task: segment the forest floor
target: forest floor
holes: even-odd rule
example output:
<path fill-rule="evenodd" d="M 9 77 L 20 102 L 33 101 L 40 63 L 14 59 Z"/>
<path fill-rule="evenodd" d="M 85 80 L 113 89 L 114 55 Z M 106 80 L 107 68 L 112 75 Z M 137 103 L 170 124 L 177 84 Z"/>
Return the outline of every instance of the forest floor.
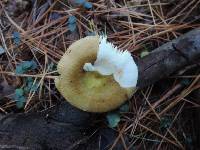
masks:
<path fill-rule="evenodd" d="M 103 33 L 107 35 L 109 41 L 121 49 L 130 51 L 135 57 L 142 58 L 156 48 L 174 39 L 187 32 L 200 26 L 200 0 L 98 0 L 96 1 L 78 0 L 4 0 L 0 2 L 0 111 L 5 114 L 23 112 L 36 112 L 45 110 L 56 105 L 64 100 L 55 87 L 53 78 L 58 74 L 56 66 L 58 62 L 71 43 L 85 36 L 99 34 Z M 194 145 L 198 142 L 200 134 L 196 128 L 199 128 L 200 115 L 199 111 L 200 105 L 199 97 L 200 93 L 199 86 L 199 80 L 200 67 L 195 65 L 191 65 L 176 72 L 170 76 L 148 87 L 138 91 L 126 105 L 126 109 L 120 112 L 120 121 L 115 129 L 119 131 L 120 135 L 124 134 L 128 135 L 131 145 L 124 145 L 125 148 L 135 147 L 137 149 L 173 149 L 182 148 L 194 149 Z M 106 119 L 101 121 L 106 123 Z M 115 144 L 119 139 L 117 138 Z"/>

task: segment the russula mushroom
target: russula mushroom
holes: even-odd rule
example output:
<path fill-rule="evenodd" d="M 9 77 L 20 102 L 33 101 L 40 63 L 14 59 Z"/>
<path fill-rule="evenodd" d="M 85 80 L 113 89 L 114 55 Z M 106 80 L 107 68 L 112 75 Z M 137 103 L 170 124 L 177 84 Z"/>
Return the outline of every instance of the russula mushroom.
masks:
<path fill-rule="evenodd" d="M 110 43 L 106 41 L 106 37 L 98 36 L 88 36 L 77 41 L 72 44 L 68 49 L 59 62 L 57 69 L 60 74 L 55 80 L 55 84 L 58 90 L 63 96 L 66 100 L 74 106 L 82 110 L 90 112 L 106 112 L 114 109 L 118 107 L 131 97 L 136 89 L 136 85 L 138 76 L 138 72 L 137 67 L 131 55 L 128 51 L 120 51 Z"/>

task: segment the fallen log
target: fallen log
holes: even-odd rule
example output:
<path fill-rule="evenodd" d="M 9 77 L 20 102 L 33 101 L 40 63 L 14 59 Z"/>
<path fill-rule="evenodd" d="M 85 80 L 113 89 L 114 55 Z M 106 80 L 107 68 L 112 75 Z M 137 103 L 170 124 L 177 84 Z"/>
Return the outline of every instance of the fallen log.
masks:
<path fill-rule="evenodd" d="M 195 29 L 186 34 L 181 36 L 178 38 L 171 41 L 152 51 L 148 56 L 143 58 L 144 59 L 139 60 L 138 67 L 139 65 L 139 74 L 138 87 L 142 88 L 156 82 L 163 78 L 168 76 L 174 72 L 175 72 L 187 65 L 191 64 L 198 63 L 198 62 L 200 58 L 200 29 Z"/>
<path fill-rule="evenodd" d="M 45 111 L 37 113 L 24 113 L 16 114 L 0 115 L 0 149 L 18 149 L 22 150 L 29 149 L 27 150 L 34 149 L 56 149 L 60 150 L 65 149 L 76 149 L 80 150 L 84 149 L 91 150 L 99 149 L 99 145 L 101 145 L 100 149 L 104 149 L 107 145 L 112 144 L 112 142 L 115 138 L 117 134 L 111 129 L 100 129 L 97 131 L 95 127 L 92 127 L 92 116 L 96 116 L 93 114 L 81 111 L 73 107 L 66 102 L 62 102 L 61 104 Z M 184 67 L 187 65 L 195 63 L 200 59 L 200 29 L 196 29 L 172 41 L 167 43 L 151 52 L 148 56 L 138 60 L 139 74 L 138 87 L 142 88 L 154 83 L 162 78 L 164 78 Z M 93 128 L 93 134 L 87 132 L 89 128 Z M 117 145 L 116 149 L 122 149 L 121 145 Z"/>

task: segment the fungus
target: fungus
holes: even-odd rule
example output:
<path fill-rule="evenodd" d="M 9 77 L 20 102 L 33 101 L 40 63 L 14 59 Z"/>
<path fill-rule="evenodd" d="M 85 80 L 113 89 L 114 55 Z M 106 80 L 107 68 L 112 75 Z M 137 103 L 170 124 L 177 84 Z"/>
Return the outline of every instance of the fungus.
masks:
<path fill-rule="evenodd" d="M 55 84 L 58 90 L 63 96 L 66 100 L 74 106 L 85 111 L 92 112 L 106 112 L 114 109 L 118 107 L 122 104 L 127 100 L 131 98 L 136 89 L 137 80 L 138 76 L 138 72 L 137 67 L 131 55 L 128 51 L 120 51 L 110 43 L 106 41 L 106 37 L 98 36 L 88 36 L 77 41 L 72 44 L 68 49 L 61 59 L 58 64 L 58 71 L 60 74 L 55 80 Z"/>

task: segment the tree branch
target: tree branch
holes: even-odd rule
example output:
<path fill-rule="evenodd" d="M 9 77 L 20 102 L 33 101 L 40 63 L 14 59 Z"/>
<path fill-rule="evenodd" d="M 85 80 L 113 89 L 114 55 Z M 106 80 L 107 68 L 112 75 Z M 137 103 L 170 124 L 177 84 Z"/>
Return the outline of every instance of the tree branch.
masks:
<path fill-rule="evenodd" d="M 196 61 L 200 59 L 200 29 L 195 29 L 186 34 L 163 45 L 154 50 L 147 56 L 140 60 L 139 60 L 138 64 L 139 68 L 139 74 L 138 87 L 142 88 L 151 84 L 152 84 L 161 79 L 167 77 L 171 74 L 177 71 L 185 66 L 193 63 L 197 63 L 198 62 Z"/>

